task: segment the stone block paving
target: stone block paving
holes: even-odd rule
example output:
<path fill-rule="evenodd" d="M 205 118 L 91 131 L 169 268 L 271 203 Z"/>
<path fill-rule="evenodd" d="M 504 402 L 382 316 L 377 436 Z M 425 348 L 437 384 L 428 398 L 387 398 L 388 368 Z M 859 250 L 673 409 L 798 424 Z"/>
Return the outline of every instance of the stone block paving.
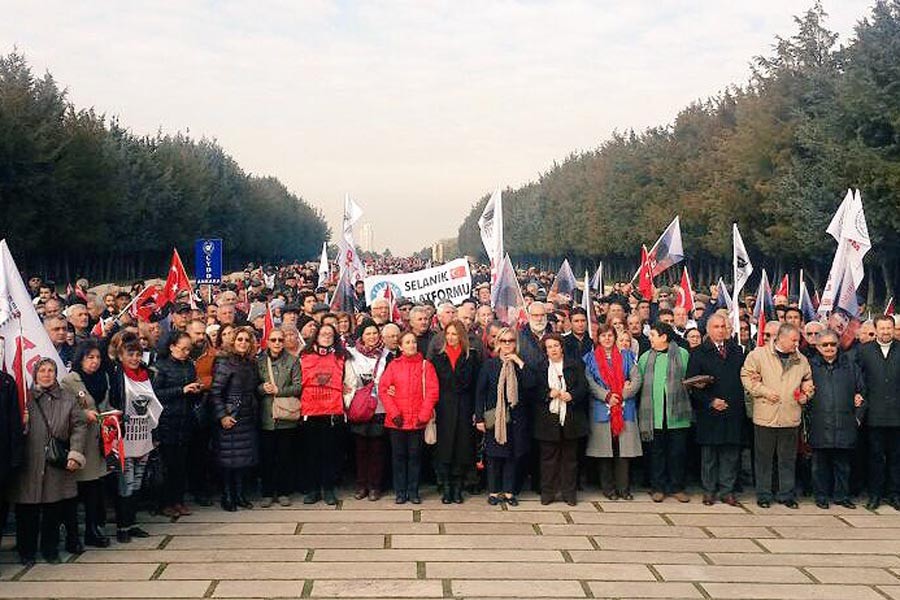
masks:
<path fill-rule="evenodd" d="M 198 509 L 194 515 L 177 519 L 147 517 L 143 524 L 152 537 L 74 556 L 64 555 L 64 564 L 21 567 L 10 550 L 13 540 L 5 537 L 0 556 L 0 598 L 231 598 L 254 599 L 305 598 L 481 598 L 771 600 L 900 600 L 900 513 L 884 508 L 877 511 L 837 509 L 821 510 L 807 503 L 795 512 L 782 507 L 761 511 L 748 496 L 745 507 L 703 506 L 696 497 L 686 505 L 669 499 L 658 505 L 641 493 L 631 502 L 606 500 L 597 494 L 585 493 L 577 508 L 558 503 L 543 507 L 534 496 L 524 495 L 519 507 L 489 507 L 483 498 L 468 498 L 464 505 L 444 505 L 431 493 L 420 506 L 395 506 L 389 496 L 377 503 L 349 499 L 347 493 L 337 508 L 324 506 L 259 509 L 229 513 L 214 509 Z"/>

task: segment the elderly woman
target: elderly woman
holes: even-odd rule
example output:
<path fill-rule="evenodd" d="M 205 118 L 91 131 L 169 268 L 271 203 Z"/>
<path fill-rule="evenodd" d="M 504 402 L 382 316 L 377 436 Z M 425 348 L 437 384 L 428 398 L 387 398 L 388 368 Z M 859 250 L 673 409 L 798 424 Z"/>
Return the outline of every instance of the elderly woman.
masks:
<path fill-rule="evenodd" d="M 559 334 L 553 333 L 544 337 L 542 343 L 547 359 L 541 370 L 547 377 L 542 381 L 543 393 L 539 396 L 543 400 L 535 409 L 535 438 L 540 441 L 541 485 L 541 503 L 545 505 L 553 503 L 558 493 L 569 506 L 576 505 L 578 454 L 578 440 L 588 434 L 586 407 L 588 392 L 584 374 L 584 364 L 579 360 L 564 356 L 563 339 Z"/>
<path fill-rule="evenodd" d="M 351 423 L 350 428 L 354 438 L 356 465 L 356 492 L 354 496 L 358 501 L 367 497 L 374 502 L 381 497 L 387 446 L 384 428 L 384 405 L 377 391 L 378 382 L 387 364 L 387 354 L 378 327 L 372 319 L 365 319 L 357 330 L 357 341 L 349 350 L 354 370 L 357 376 L 357 389 L 373 383 L 372 394 L 378 398 L 374 416 L 368 423 Z"/>
<path fill-rule="evenodd" d="M 190 359 L 192 345 L 190 337 L 186 332 L 176 331 L 170 334 L 160 352 L 160 356 L 156 364 L 153 386 L 164 409 L 160 417 L 158 436 L 161 457 L 165 471 L 162 495 L 163 514 L 170 517 L 191 515 L 190 511 L 184 503 L 187 480 L 189 449 L 194 426 L 194 407 L 204 386 L 198 379 L 194 364 Z"/>
<path fill-rule="evenodd" d="M 215 448 L 218 463 L 222 470 L 223 482 L 222 509 L 233 513 L 238 507 L 250 509 L 254 506 L 243 494 L 243 480 L 246 470 L 256 465 L 258 461 L 258 403 L 256 395 L 258 376 L 255 356 L 257 348 L 255 334 L 250 326 L 236 328 L 233 345 L 222 348 L 215 360 L 210 398 L 213 414 L 219 425 L 216 431 Z"/>
<path fill-rule="evenodd" d="M 29 391 L 26 416 L 27 433 L 25 438 L 24 459 L 11 490 L 11 501 L 16 505 L 17 549 L 21 563 L 31 565 L 35 563 L 39 531 L 41 554 L 48 563 L 59 563 L 59 526 L 65 502 L 77 496 L 76 471 L 86 464 L 84 452 L 87 434 L 84 413 L 71 393 L 62 389 L 57 380 L 57 365 L 52 359 L 43 358 L 34 365 L 33 384 Z M 48 449 L 54 449 L 52 456 Z"/>
<path fill-rule="evenodd" d="M 301 387 L 300 364 L 298 359 L 285 350 L 285 334 L 282 328 L 276 327 L 268 333 L 267 348 L 257 361 L 259 382 L 258 391 L 261 398 L 261 464 L 262 494 L 261 507 L 267 508 L 272 505 L 276 496 L 280 506 L 286 507 L 291 505 L 296 437 L 299 415 L 276 415 L 273 409 L 276 397 L 300 399 Z"/>
<path fill-rule="evenodd" d="M 479 357 L 476 351 L 470 349 L 466 328 L 460 320 L 453 320 L 445 327 L 442 345 L 432 359 L 439 383 L 439 399 L 436 407 L 437 443 L 435 460 L 438 477 L 443 491 L 442 504 L 463 503 L 462 480 L 466 472 L 475 462 L 475 446 L 473 422 L 475 387 L 478 379 Z"/>
<path fill-rule="evenodd" d="M 495 505 L 505 502 L 513 506 L 519 505 L 514 492 L 517 473 L 524 457 L 528 454 L 531 443 L 531 430 L 527 416 L 527 409 L 520 400 L 527 395 L 526 388 L 533 386 L 531 371 L 518 354 L 518 341 L 516 333 L 512 328 L 504 327 L 497 334 L 495 342 L 495 356 L 485 361 L 481 369 L 476 387 L 475 406 L 475 421 L 477 430 L 485 434 L 485 454 L 487 458 L 487 474 L 489 493 L 488 504 Z"/>
<path fill-rule="evenodd" d="M 629 348 L 623 349 L 617 344 L 618 331 L 611 324 L 601 323 L 597 331 L 597 341 L 594 351 L 584 357 L 586 377 L 590 394 L 590 431 L 586 455 L 600 459 L 600 471 L 601 489 L 608 499 L 633 499 L 629 483 L 630 458 L 642 456 L 642 449 L 637 421 L 637 408 L 635 396 L 641 382 L 634 355 Z"/>
<path fill-rule="evenodd" d="M 82 410 L 86 421 L 85 466 L 76 475 L 79 498 L 85 507 L 84 545 L 98 547 L 108 547 L 110 542 L 101 529 L 105 520 L 104 486 L 103 478 L 108 472 L 107 462 L 101 450 L 102 446 L 99 412 L 107 410 L 109 385 L 107 372 L 101 368 L 102 358 L 100 346 L 93 340 L 80 343 L 76 350 L 72 371 L 61 380 L 61 389 L 75 398 L 77 406 Z M 66 549 L 74 553 L 77 548 L 77 502 L 73 501 L 67 510 L 66 524 L 67 534 Z"/>

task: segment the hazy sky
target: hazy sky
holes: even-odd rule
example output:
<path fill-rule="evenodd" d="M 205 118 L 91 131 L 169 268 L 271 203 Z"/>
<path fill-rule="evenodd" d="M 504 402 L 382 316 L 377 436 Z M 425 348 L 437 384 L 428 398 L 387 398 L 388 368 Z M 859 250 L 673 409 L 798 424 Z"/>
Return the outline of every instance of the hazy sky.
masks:
<path fill-rule="evenodd" d="M 323 211 L 333 231 L 337 233 L 344 193 L 349 192 L 366 211 L 362 221 L 373 222 L 376 247 L 407 253 L 452 235 L 475 200 L 498 185 L 519 187 L 571 152 L 597 147 L 612 131 L 669 123 L 683 105 L 747 79 L 752 56 L 769 53 L 775 36 L 794 33 L 792 16 L 808 9 L 813 0 L 734 0 L 493 1 L 332 2 L 325 0 L 122 2 L 41 2 L 0 0 L 0 53 L 19 47 L 38 73 L 49 69 L 79 107 L 94 106 L 138 133 L 189 131 L 194 137 L 214 137 L 249 173 L 278 176 L 290 189 Z M 830 26 L 846 43 L 857 20 L 868 14 L 871 0 L 824 0 Z"/>

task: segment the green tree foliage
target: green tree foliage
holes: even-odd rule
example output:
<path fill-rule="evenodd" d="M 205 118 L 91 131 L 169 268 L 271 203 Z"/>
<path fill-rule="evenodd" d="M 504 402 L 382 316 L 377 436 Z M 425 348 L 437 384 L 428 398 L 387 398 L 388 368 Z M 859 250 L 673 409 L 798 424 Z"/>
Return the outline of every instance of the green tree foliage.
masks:
<path fill-rule="evenodd" d="M 22 267 L 67 281 L 82 275 L 99 279 L 164 275 L 173 246 L 178 248 L 190 272 L 193 241 L 199 237 L 223 237 L 227 263 L 233 267 L 251 261 L 316 258 L 329 231 L 321 214 L 288 190 L 277 178 L 249 176 L 215 141 L 172 135 L 138 136 L 91 110 L 76 110 L 50 75 L 35 77 L 23 56 L 15 52 L 0 58 L 0 238 L 6 238 Z"/>
<path fill-rule="evenodd" d="M 641 243 L 651 244 L 676 213 L 681 216 L 684 244 L 696 279 L 706 282 L 730 271 L 731 223 L 737 221 L 755 262 L 779 273 L 804 267 L 821 287 L 836 244 L 824 231 L 848 186 L 861 189 L 874 248 L 868 255 L 870 290 L 889 295 L 900 269 L 900 0 L 879 0 L 868 17 L 857 24 L 854 38 L 847 47 L 836 47 L 837 35 L 825 28 L 826 15 L 818 3 L 796 20 L 797 30 L 791 38 L 777 38 L 770 56 L 754 58 L 751 81 L 684 108 L 670 126 L 616 134 L 594 151 L 572 155 L 530 184 L 504 192 L 506 250 L 515 258 L 555 265 L 565 256 L 585 263 L 601 257 L 621 275 L 633 273 Z M 484 257 L 477 226 L 487 195 L 477 202 L 459 229 L 460 252 Z"/>

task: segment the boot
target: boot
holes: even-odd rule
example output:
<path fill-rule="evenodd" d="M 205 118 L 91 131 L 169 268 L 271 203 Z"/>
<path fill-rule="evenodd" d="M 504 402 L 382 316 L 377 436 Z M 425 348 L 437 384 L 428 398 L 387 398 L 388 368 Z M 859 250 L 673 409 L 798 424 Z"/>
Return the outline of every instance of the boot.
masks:
<path fill-rule="evenodd" d="M 438 486 L 442 492 L 441 500 L 442 504 L 451 504 L 453 501 L 453 490 L 448 478 L 444 475 L 438 474 Z"/>
<path fill-rule="evenodd" d="M 79 538 L 77 526 L 72 529 L 66 528 L 66 538 L 65 547 L 66 551 L 72 554 L 79 554 L 84 552 L 85 548 Z"/>
<path fill-rule="evenodd" d="M 459 504 L 463 503 L 462 486 L 460 480 L 453 480 L 450 485 L 451 491 L 452 503 Z"/>
<path fill-rule="evenodd" d="M 229 487 L 226 485 L 221 498 L 221 506 L 224 511 L 231 512 L 236 512 L 237 508 L 235 504 L 235 500 Z"/>

